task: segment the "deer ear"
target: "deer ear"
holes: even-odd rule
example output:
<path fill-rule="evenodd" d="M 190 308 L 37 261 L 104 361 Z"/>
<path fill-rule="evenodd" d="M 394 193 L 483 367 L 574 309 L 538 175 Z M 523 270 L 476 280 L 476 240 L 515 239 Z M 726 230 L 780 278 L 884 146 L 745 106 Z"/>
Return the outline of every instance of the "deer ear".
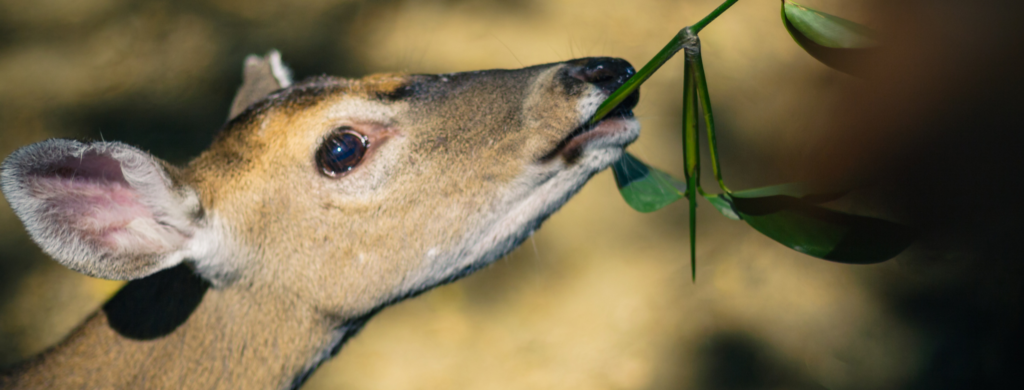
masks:
<path fill-rule="evenodd" d="M 291 72 L 281 61 L 280 53 L 272 49 L 265 57 L 250 55 L 245 60 L 243 71 L 243 82 L 234 99 L 227 120 L 231 120 L 252 104 L 262 99 L 274 91 L 290 86 L 292 82 L 291 77 Z"/>
<path fill-rule="evenodd" d="M 0 188 L 35 242 L 48 254 L 68 268 L 96 277 L 125 280 L 139 278 L 178 264 L 189 254 L 189 245 L 199 228 L 203 212 L 195 191 L 187 187 L 174 185 L 166 164 L 147 153 L 122 143 L 110 142 L 83 143 L 69 140 L 53 139 L 20 148 L 5 160 L 0 168 Z"/>

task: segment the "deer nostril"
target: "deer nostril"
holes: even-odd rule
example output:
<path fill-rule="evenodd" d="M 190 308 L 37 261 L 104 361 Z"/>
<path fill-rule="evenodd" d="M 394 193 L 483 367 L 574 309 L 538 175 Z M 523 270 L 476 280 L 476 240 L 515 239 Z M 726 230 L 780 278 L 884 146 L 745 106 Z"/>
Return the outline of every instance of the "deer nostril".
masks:
<path fill-rule="evenodd" d="M 595 85 L 599 87 L 607 93 L 611 93 L 623 84 L 630 77 L 635 73 L 634 69 L 627 61 L 616 58 L 601 57 L 588 59 L 578 68 L 572 72 L 573 76 L 578 79 Z"/>
<path fill-rule="evenodd" d="M 609 82 L 613 82 L 616 76 L 611 70 L 607 69 L 600 65 L 597 69 L 588 70 L 590 74 L 586 74 L 589 81 L 596 84 L 600 84 Z"/>

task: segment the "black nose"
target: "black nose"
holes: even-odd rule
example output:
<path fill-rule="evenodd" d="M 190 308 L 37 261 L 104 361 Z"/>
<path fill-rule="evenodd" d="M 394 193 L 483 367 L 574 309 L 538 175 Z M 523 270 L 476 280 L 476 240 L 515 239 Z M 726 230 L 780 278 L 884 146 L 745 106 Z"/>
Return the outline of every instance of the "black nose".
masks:
<path fill-rule="evenodd" d="M 635 69 L 626 61 L 618 58 L 602 57 L 584 59 L 579 61 L 576 69 L 571 70 L 572 76 L 578 79 L 595 85 L 601 88 L 605 93 L 610 94 L 622 85 L 629 78 L 635 74 Z"/>

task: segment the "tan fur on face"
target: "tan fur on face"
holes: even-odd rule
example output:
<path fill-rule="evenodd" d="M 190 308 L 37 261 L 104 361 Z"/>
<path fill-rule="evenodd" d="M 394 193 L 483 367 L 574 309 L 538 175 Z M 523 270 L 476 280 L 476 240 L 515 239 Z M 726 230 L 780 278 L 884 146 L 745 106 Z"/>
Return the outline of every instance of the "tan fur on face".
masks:
<path fill-rule="evenodd" d="M 317 303 L 323 310 L 359 314 L 393 299 L 451 278 L 463 269 L 481 266 L 494 258 L 455 258 L 468 255 L 466 237 L 483 229 L 513 201 L 506 194 L 522 199 L 545 179 L 566 168 L 564 161 L 538 162 L 590 114 L 580 111 L 580 96 L 604 98 L 583 87 L 573 96 L 556 79 L 560 65 L 493 74 L 426 76 L 379 75 L 360 80 L 319 79 L 280 94 L 290 99 L 273 107 L 257 107 L 224 131 L 212 148 L 191 164 L 185 173 L 199 190 L 211 215 L 223 221 L 261 221 L 225 224 L 235 234 L 233 246 L 247 254 L 247 263 L 234 266 L 247 283 L 267 283 Z M 335 180 L 318 173 L 313 156 L 326 134 L 340 126 L 349 126 L 370 138 L 371 148 L 358 168 Z M 407 87 L 428 89 L 426 96 L 392 101 L 382 97 Z M 526 225 L 547 214 L 529 216 Z M 593 171 L 578 175 L 585 180 Z"/>
<path fill-rule="evenodd" d="M 145 275 L 173 266 L 183 257 L 192 270 L 180 266 L 147 280 L 162 280 L 171 292 L 192 291 L 201 295 L 180 324 L 156 336 L 129 336 L 112 324 L 124 321 L 126 311 L 116 307 L 99 312 L 64 343 L 0 382 L 18 387 L 67 388 L 101 382 L 115 388 L 288 388 L 301 383 L 376 311 L 399 300 L 470 273 L 511 251 L 594 175 L 620 157 L 623 147 L 639 135 L 635 119 L 609 119 L 584 135 L 593 138 L 571 151 L 562 149 L 565 140 L 589 118 L 605 96 L 599 89 L 572 76 L 568 69 L 586 63 L 580 61 L 507 71 L 501 70 L 429 76 L 389 74 L 354 80 L 319 77 L 278 91 L 234 116 L 206 152 L 182 169 L 166 168 L 166 182 L 187 195 L 189 236 L 160 267 L 147 267 Z M 328 135 L 344 126 L 367 137 L 370 147 L 356 168 L 333 177 L 321 173 L 314 157 Z M 28 176 L 14 171 L 10 181 L 18 184 Z M 152 287 L 157 282 L 141 280 L 128 286 Z M 54 377 L 54 372 L 75 372 L 70 378 Z M 147 154 L 130 149 L 148 161 L 159 162 Z M 133 298 L 122 291 L 114 300 Z M 166 282 L 160 276 L 179 275 Z"/>

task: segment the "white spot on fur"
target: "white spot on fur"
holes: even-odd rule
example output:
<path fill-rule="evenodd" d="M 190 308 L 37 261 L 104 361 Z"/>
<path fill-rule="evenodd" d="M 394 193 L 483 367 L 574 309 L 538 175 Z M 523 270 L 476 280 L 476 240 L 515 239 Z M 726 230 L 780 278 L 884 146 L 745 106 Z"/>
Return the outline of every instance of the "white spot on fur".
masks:
<path fill-rule="evenodd" d="M 290 69 L 282 63 L 280 51 L 273 50 L 268 53 L 269 62 L 272 74 L 282 88 L 286 88 L 292 85 L 292 73 Z"/>

